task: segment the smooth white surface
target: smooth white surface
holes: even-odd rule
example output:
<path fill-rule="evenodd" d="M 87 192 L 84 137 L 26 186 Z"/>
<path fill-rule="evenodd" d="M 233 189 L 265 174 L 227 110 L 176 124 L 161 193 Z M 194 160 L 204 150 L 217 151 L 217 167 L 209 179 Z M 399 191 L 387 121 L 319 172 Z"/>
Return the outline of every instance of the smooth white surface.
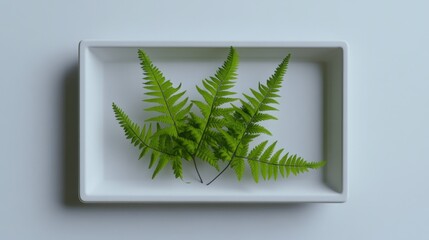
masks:
<path fill-rule="evenodd" d="M 79 66 L 80 104 L 80 171 L 79 197 L 84 202 L 344 202 L 347 197 L 346 157 L 344 131 L 345 121 L 343 98 L 346 79 L 346 44 L 338 42 L 263 42 L 135 42 L 90 40 L 80 42 Z M 279 120 L 262 123 L 274 134 L 269 137 L 258 137 L 256 143 L 269 139 L 278 140 L 278 146 L 309 161 L 328 161 L 324 168 L 277 181 L 265 181 L 255 184 L 248 168 L 242 180 L 238 182 L 233 171 L 228 170 L 215 182 L 208 187 L 199 183 L 191 162 L 184 162 L 184 181 L 176 180 L 171 172 L 170 166 L 166 167 L 155 180 L 150 179 L 152 170 L 147 169 L 150 155 L 137 162 L 139 151 L 133 147 L 125 137 L 114 116 L 111 106 L 112 102 L 123 108 L 135 123 L 142 124 L 149 114 L 141 109 L 148 107 L 147 103 L 141 103 L 144 96 L 142 86 L 143 78 L 137 54 L 137 49 L 144 49 L 151 57 L 153 61 L 175 85 L 180 83 L 191 99 L 202 100 L 195 87 L 203 79 L 214 74 L 226 57 L 229 46 L 235 46 L 240 58 L 237 83 L 233 91 L 250 94 L 249 88 L 257 89 L 257 82 L 264 82 L 269 78 L 280 61 L 288 54 L 292 56 L 280 95 L 280 111 L 272 112 Z M 218 173 L 206 164 L 198 161 L 199 169 L 204 182 L 208 182 Z"/>
<path fill-rule="evenodd" d="M 0 134 L 0 239 L 118 239 L 125 238 L 204 239 L 224 239 L 239 235 L 243 239 L 379 239 L 425 239 L 429 234 L 427 226 L 429 219 L 429 193 L 427 189 L 429 162 L 429 107 L 429 73 L 427 69 L 429 56 L 428 7 L 427 1 L 331 1 L 290 1 L 278 0 L 256 1 L 199 1 L 131 0 L 126 3 L 115 1 L 20 1 L 0 0 L 1 52 L 0 58 L 1 74 L 0 97 L 1 107 Z M 256 205 L 84 205 L 78 203 L 77 194 L 76 114 L 77 90 L 77 42 L 87 38 L 151 40 L 241 41 L 246 40 L 260 41 L 345 40 L 349 43 L 349 171 L 350 193 L 346 204 Z"/>

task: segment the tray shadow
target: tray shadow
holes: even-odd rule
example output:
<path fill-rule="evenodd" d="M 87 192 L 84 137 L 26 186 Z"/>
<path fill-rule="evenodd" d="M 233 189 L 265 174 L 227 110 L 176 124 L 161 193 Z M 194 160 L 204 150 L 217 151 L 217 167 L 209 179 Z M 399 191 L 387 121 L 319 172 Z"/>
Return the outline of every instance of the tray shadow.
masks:
<path fill-rule="evenodd" d="M 62 125 L 63 129 L 62 133 L 63 163 L 62 175 L 63 179 L 62 190 L 62 197 L 63 203 L 67 206 L 78 206 L 82 204 L 79 200 L 78 196 L 79 180 L 79 105 L 79 71 L 78 64 L 76 63 L 70 66 L 66 70 L 62 80 L 62 105 L 61 112 L 63 121 Z"/>

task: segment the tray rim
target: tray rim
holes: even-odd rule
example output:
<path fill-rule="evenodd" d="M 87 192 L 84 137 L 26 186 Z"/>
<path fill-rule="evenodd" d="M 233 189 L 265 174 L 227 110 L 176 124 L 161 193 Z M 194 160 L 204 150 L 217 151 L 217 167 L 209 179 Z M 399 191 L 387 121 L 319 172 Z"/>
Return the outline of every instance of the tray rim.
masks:
<path fill-rule="evenodd" d="M 86 39 L 79 42 L 79 53 L 83 48 L 96 47 L 143 47 L 141 46 L 150 47 L 224 47 L 232 46 L 239 47 L 285 47 L 308 48 L 343 48 L 345 58 L 347 56 L 348 44 L 346 41 L 150 41 L 128 40 L 106 40 Z"/>
<path fill-rule="evenodd" d="M 348 71 L 348 43 L 345 41 L 151 41 L 129 40 L 108 40 L 86 39 L 80 41 L 78 45 L 79 86 L 79 157 L 78 161 L 79 169 L 78 198 L 83 203 L 188 203 L 288 203 L 296 203 L 300 202 L 313 203 L 328 202 L 343 203 L 347 201 L 349 192 L 348 179 L 348 150 L 347 146 L 348 142 L 348 121 L 347 117 L 348 113 L 348 101 L 347 97 L 348 81 L 347 75 Z M 316 196 L 297 196 L 289 197 L 289 199 L 275 198 L 261 200 L 256 198 L 248 200 L 242 199 L 238 200 L 228 199 L 212 201 L 208 200 L 197 200 L 187 197 L 166 200 L 157 198 L 145 200 L 138 199 L 124 200 L 105 199 L 101 200 L 96 197 L 86 194 L 83 184 L 85 180 L 84 174 L 82 174 L 85 170 L 83 164 L 85 144 L 82 140 L 84 133 L 84 120 L 82 112 L 85 101 L 83 94 L 81 94 L 84 90 L 84 84 L 85 60 L 85 50 L 90 48 L 103 47 L 175 47 L 200 48 L 205 47 L 222 48 L 230 46 L 254 48 L 272 48 L 276 47 L 285 48 L 338 48 L 342 49 L 342 61 L 343 65 L 342 82 L 342 158 L 342 192 L 338 192 L 335 196 L 324 196 L 320 197 Z"/>

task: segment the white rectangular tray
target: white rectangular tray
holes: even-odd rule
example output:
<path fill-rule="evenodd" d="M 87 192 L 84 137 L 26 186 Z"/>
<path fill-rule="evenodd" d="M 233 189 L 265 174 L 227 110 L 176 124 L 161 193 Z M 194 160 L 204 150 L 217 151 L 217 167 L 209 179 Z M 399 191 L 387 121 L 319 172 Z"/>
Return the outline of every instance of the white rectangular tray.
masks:
<path fill-rule="evenodd" d="M 109 41 L 81 41 L 79 48 L 80 84 L 80 195 L 81 202 L 344 202 L 347 196 L 346 147 L 346 59 L 347 51 L 346 44 L 341 42 L 139 42 Z M 147 52 L 154 62 L 173 83 L 183 82 L 183 87 L 191 97 L 196 97 L 195 85 L 205 78 L 213 74 L 226 58 L 229 46 L 236 47 L 240 56 L 238 83 L 235 89 L 238 92 L 248 92 L 249 87 L 255 87 L 258 81 L 265 82 L 283 57 L 290 52 L 292 56 L 282 89 L 280 111 L 275 112 L 279 120 L 266 123 L 273 134 L 269 139 L 278 140 L 278 145 L 303 157 L 308 161 L 326 160 L 327 164 L 324 168 L 284 179 L 254 183 L 249 173 L 245 175 L 243 180 L 239 183 L 231 170 L 226 171 L 218 180 L 209 186 L 199 183 L 191 163 L 184 162 L 185 180 L 175 180 L 170 168 L 166 167 L 155 180 L 151 179 L 152 170 L 147 169 L 148 159 L 137 160 L 139 153 L 126 139 L 114 116 L 111 106 L 113 101 L 125 110 L 136 123 L 144 123 L 142 74 L 136 52 L 140 48 Z M 200 162 L 200 167 L 203 177 L 206 182 L 217 174 Z"/>

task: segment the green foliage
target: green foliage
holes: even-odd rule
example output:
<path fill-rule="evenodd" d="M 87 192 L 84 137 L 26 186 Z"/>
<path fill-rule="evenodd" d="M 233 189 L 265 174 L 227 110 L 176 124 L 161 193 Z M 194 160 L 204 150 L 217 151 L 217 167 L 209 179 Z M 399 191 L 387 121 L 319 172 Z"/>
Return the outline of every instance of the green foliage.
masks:
<path fill-rule="evenodd" d="M 185 117 L 190 111 L 192 105 L 187 106 L 188 98 L 183 99 L 183 95 L 187 92 L 183 91 L 180 92 L 181 85 L 174 87 L 170 80 L 166 80 L 162 73 L 152 62 L 145 52 L 139 49 L 138 54 L 145 77 L 144 88 L 148 90 L 144 93 L 149 97 L 143 101 L 153 103 L 153 106 L 145 108 L 146 111 L 160 113 L 156 116 L 145 120 L 148 122 L 154 122 L 167 124 L 164 128 L 160 129 L 156 132 L 156 136 L 167 135 L 173 137 L 178 136 L 179 128 L 183 126 Z"/>
<path fill-rule="evenodd" d="M 144 75 L 144 84 L 146 99 L 143 100 L 150 105 L 144 109 L 149 112 L 156 112 L 156 116 L 147 119 L 142 128 L 135 123 L 113 102 L 113 108 L 115 115 L 127 138 L 141 151 L 139 159 L 151 152 L 149 168 L 156 166 L 152 176 L 153 179 L 169 162 L 176 178 L 183 178 L 182 161 L 192 161 L 199 176 L 196 160 L 201 160 L 216 168 L 220 172 L 209 184 L 219 177 L 228 168 L 232 168 L 237 176 L 238 180 L 243 178 L 247 162 L 254 180 L 257 183 L 262 175 L 263 180 L 276 179 L 280 176 L 284 178 L 291 174 L 295 175 L 322 167 L 326 162 L 307 162 L 301 157 L 284 152 L 284 148 L 276 149 L 277 141 L 268 145 L 268 140 L 259 143 L 249 151 L 250 144 L 262 134 L 271 135 L 270 131 L 259 123 L 265 121 L 278 119 L 269 112 L 277 110 L 279 94 L 291 55 L 286 56 L 265 84 L 259 83 L 256 89 L 250 88 L 251 94 L 243 94 L 243 98 L 237 98 L 236 93 L 232 90 L 236 83 L 239 58 L 237 51 L 231 46 L 227 59 L 214 75 L 203 80 L 201 86 L 195 87 L 203 100 L 190 100 L 184 97 L 186 92 L 180 90 L 181 85 L 174 87 L 171 81 L 166 79 L 163 74 L 152 62 L 148 55 L 143 51 L 139 49 L 138 54 Z M 199 113 L 192 112 L 193 104 L 197 107 Z M 219 164 L 223 162 L 227 165 L 220 171 Z"/>
<path fill-rule="evenodd" d="M 131 143 L 135 146 L 139 148 L 141 152 L 139 158 L 140 159 L 144 156 L 151 150 L 151 160 L 149 168 L 151 168 L 155 162 L 158 162 L 152 177 L 154 179 L 161 169 L 165 167 L 169 160 L 171 160 L 174 173 L 176 178 L 183 178 L 182 167 L 179 152 L 174 150 L 174 148 L 169 148 L 172 143 L 168 135 L 163 135 L 159 137 L 155 137 L 152 133 L 152 125 L 147 126 L 146 123 L 142 129 L 135 123 L 131 121 L 127 114 L 114 103 L 112 105 L 116 118 L 123 129 L 125 133 L 127 139 L 130 139 Z M 170 153 L 167 149 L 173 149 Z M 180 164 L 176 163 L 180 161 Z"/>
<path fill-rule="evenodd" d="M 192 101 L 199 109 L 201 113 L 201 117 L 195 114 L 190 114 L 185 128 L 180 140 L 187 150 L 192 153 L 192 157 L 197 157 L 207 162 L 218 170 L 218 164 L 217 159 L 211 147 L 217 144 L 216 139 L 218 133 L 217 130 L 222 128 L 225 124 L 224 116 L 230 115 L 232 107 L 222 107 L 226 104 L 237 100 L 232 97 L 236 93 L 229 90 L 234 86 L 237 75 L 238 59 L 238 55 L 235 49 L 231 47 L 230 52 L 225 62 L 217 71 L 215 75 L 203 80 L 203 87 L 196 86 L 197 90 L 205 101 L 194 100 Z"/>

